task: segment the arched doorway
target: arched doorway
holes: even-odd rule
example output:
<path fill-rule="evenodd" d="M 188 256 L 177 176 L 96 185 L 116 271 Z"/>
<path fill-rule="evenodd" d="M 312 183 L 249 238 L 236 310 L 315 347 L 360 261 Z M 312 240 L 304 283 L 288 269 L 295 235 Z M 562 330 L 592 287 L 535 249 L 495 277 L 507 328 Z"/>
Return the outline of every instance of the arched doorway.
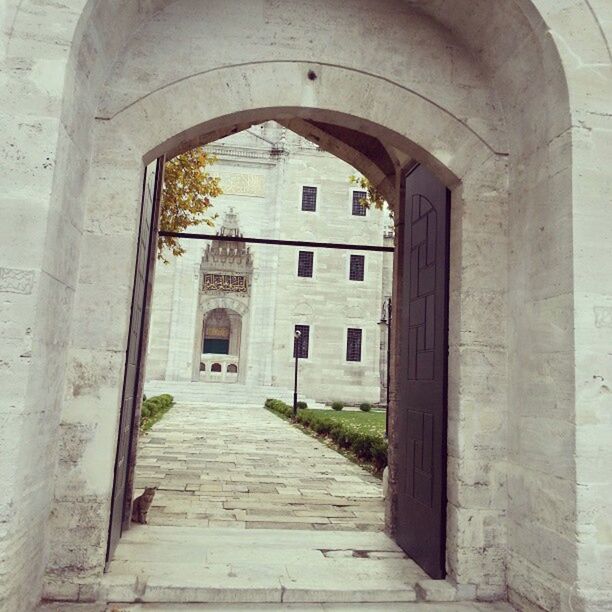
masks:
<path fill-rule="evenodd" d="M 317 130 L 325 133 L 327 139 L 343 146 L 343 154 L 364 165 L 364 158 L 382 174 L 387 173 L 384 182 L 379 183 L 393 203 L 397 226 L 398 243 L 394 293 L 397 321 L 394 342 L 394 393 L 395 415 L 390 433 L 397 447 L 395 463 L 390 463 L 393 486 L 389 514 L 394 535 L 406 550 L 433 578 L 445 577 L 446 521 L 446 456 L 449 243 L 450 221 L 450 191 L 426 168 L 411 159 L 398 169 L 391 162 L 390 152 L 377 137 L 331 123 L 316 123 Z M 203 370 L 205 379 L 217 380 L 226 372 L 219 355 L 229 352 L 232 326 L 227 312 L 216 308 L 205 318 L 203 326 L 203 347 L 212 354 L 212 362 Z M 125 476 L 116 470 L 114 490 L 114 518 L 121 507 L 123 520 L 112 520 L 110 542 L 116 542 L 120 528 L 125 530 L 131 496 L 130 472 Z M 125 440 L 130 434 L 124 430 L 118 448 L 116 466 L 133 465 L 134 459 L 129 457 L 130 447 Z M 138 413 L 137 404 L 128 418 L 134 422 Z M 310 122 L 304 121 L 303 130 L 314 139 L 308 128 Z M 152 162 L 149 168 L 159 168 L 162 161 Z M 138 393 L 128 389 L 129 397 L 138 397 Z M 146 311 L 145 307 L 132 307 L 133 311 Z M 115 549 L 112 543 L 109 547 L 109 559 Z M 395 185 L 399 192 L 394 192 L 390 185 Z"/>
<path fill-rule="evenodd" d="M 200 371 L 199 380 L 209 382 L 236 382 L 244 364 L 240 358 L 244 353 L 242 347 L 243 338 L 242 331 L 242 317 L 238 312 L 225 308 L 215 308 L 204 314 L 200 361 Z M 214 369 L 217 365 L 219 369 Z M 216 371 L 219 375 L 215 376 Z"/>
<path fill-rule="evenodd" d="M 470 203 L 462 194 L 476 191 L 483 180 L 499 181 L 498 161 L 503 155 L 503 143 L 491 141 L 429 101 L 396 84 L 368 74 L 361 75 L 361 82 L 385 102 L 384 107 L 362 100 L 357 104 L 351 93 L 353 74 L 351 70 L 329 65 L 312 66 L 309 62 L 280 63 L 252 64 L 246 74 L 243 67 L 226 67 L 212 73 L 199 73 L 187 83 L 176 83 L 151 93 L 146 100 L 147 112 L 138 104 L 120 109 L 105 126 L 108 131 L 127 130 L 140 139 L 144 132 L 135 128 L 137 124 L 155 125 L 159 132 L 147 135 L 148 144 L 140 142 L 137 149 L 145 151 L 144 160 L 149 163 L 159 154 L 172 155 L 196 144 L 202 144 L 259 122 L 274 119 L 315 140 L 373 178 L 399 212 L 405 210 L 399 192 L 407 173 L 417 160 L 437 173 L 437 179 L 453 189 L 456 215 L 450 215 L 456 224 L 450 231 L 456 235 L 455 246 L 460 249 L 463 242 L 474 240 L 473 227 L 458 223 L 468 208 L 475 217 L 482 214 L 475 199 Z M 212 98 L 207 108 L 205 122 L 199 110 L 189 116 L 173 116 L 158 122 L 154 117 L 155 112 L 165 114 L 167 108 L 194 86 L 205 91 L 214 89 L 213 81 L 221 76 L 235 88 L 231 103 L 225 97 L 216 107 Z M 400 434 L 402 419 L 396 411 L 391 418 L 391 495 L 388 516 L 390 529 L 398 529 L 398 491 L 407 491 L 405 468 L 400 458 L 405 455 L 406 437 Z M 450 529 L 446 546 L 455 551 L 463 548 L 462 539 L 468 537 L 464 530 Z M 278 79 L 280 74 L 285 80 L 282 88 L 275 92 L 274 105 L 270 105 L 269 88 L 257 88 L 257 83 Z M 451 574 L 460 576 L 462 566 L 468 567 L 467 557 L 458 556 L 451 564 Z M 394 297 L 399 294 L 405 262 L 397 260 Z M 503 346 L 505 341 L 499 329 L 484 330 L 496 346 Z M 400 338 L 396 336 L 393 341 L 394 369 L 400 368 Z M 502 279 L 504 257 L 492 258 L 487 263 L 497 269 L 496 275 Z M 497 237 L 493 244 L 502 251 L 505 244 L 500 227 L 490 228 Z M 121 141 L 114 144 L 112 138 L 105 155 L 121 155 Z M 459 322 L 459 303 L 451 303 L 451 327 Z M 453 278 L 459 279 L 460 255 L 450 259 L 456 269 L 455 277 L 451 272 L 451 294 L 453 290 Z M 462 410 L 461 397 L 457 395 L 451 399 L 448 410 Z M 306 106 L 295 96 L 300 91 L 313 97 L 312 103 Z M 451 349 L 451 371 L 458 354 L 452 351 L 462 343 L 457 337 Z M 405 230 L 402 212 L 397 216 L 398 236 Z M 133 159 L 133 171 L 141 171 L 141 159 Z M 443 164 L 441 151 L 455 152 Z M 484 291 L 475 284 L 471 289 L 475 296 Z M 398 314 L 402 311 L 402 299 L 395 299 Z M 493 125 L 499 120 L 483 108 Z M 462 278 L 462 291 L 468 291 L 469 283 Z M 432 117 L 427 123 L 417 120 L 419 116 Z M 426 460 L 419 465 L 423 472 L 427 471 Z M 397 395 L 392 394 L 392 403 L 397 406 Z M 456 153 L 470 150 L 470 155 Z"/>
<path fill-rule="evenodd" d="M 237 347 L 236 343 L 237 339 L 236 332 L 236 326 L 231 325 L 230 318 L 226 310 L 222 309 L 216 309 L 207 314 L 203 324 L 204 330 L 202 348 L 202 353 L 219 354 L 225 355 L 234 354 Z M 234 350 L 230 352 L 230 340 L 234 331 L 233 338 Z"/>

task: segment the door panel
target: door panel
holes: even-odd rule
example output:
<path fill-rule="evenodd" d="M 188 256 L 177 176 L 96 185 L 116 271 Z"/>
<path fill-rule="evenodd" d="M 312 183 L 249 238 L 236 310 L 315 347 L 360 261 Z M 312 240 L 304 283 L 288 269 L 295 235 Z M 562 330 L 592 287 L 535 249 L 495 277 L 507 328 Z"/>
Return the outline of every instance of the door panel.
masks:
<path fill-rule="evenodd" d="M 122 532 L 130 525 L 134 465 L 143 385 L 150 298 L 157 243 L 157 230 L 163 168 L 163 157 L 148 165 L 145 171 L 133 292 L 121 409 L 118 444 L 116 456 L 107 557 L 107 563 L 111 559 Z"/>
<path fill-rule="evenodd" d="M 401 200 L 403 207 L 403 229 L 400 233 L 402 271 L 398 379 L 399 474 L 397 542 L 432 578 L 443 578 L 445 573 L 447 369 L 448 347 L 448 286 L 450 191 L 423 166 L 417 166 L 403 177 Z"/>

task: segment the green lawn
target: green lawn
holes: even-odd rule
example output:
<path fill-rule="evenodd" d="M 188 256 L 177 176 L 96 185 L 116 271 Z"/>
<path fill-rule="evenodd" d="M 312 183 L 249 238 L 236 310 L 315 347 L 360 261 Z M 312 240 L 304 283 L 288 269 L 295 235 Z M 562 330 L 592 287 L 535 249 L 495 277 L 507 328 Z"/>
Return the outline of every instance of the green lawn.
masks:
<path fill-rule="evenodd" d="M 313 434 L 330 441 L 342 452 L 359 463 L 366 465 L 376 473 L 381 474 L 387 463 L 387 442 L 384 437 L 385 427 L 385 411 L 379 411 L 366 412 L 360 411 L 345 411 L 300 409 L 294 419 L 291 406 L 279 400 L 268 398 L 264 407 L 285 419 L 298 425 Z"/>
<path fill-rule="evenodd" d="M 373 411 L 368 412 L 358 411 L 347 411 L 321 410 L 305 409 L 298 411 L 302 414 L 309 414 L 313 413 L 318 416 L 324 417 L 343 424 L 346 427 L 358 432 L 377 435 L 384 439 L 385 430 L 386 414 L 384 411 Z"/>

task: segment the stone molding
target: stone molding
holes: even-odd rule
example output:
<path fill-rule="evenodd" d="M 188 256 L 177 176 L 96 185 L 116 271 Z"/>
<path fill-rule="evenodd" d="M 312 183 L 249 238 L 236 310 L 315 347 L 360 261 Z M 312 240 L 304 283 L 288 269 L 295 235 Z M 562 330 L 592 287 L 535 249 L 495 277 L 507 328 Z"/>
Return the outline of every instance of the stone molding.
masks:
<path fill-rule="evenodd" d="M 26 270 L 0 267 L 0 292 L 24 294 L 27 295 L 31 294 L 33 290 L 35 277 L 35 272 L 32 270 Z"/>

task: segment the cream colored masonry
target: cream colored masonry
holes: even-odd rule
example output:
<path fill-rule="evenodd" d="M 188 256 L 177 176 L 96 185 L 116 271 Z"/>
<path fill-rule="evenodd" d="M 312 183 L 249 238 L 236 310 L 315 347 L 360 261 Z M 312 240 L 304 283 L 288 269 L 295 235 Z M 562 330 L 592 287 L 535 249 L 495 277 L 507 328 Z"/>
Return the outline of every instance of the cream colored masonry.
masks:
<path fill-rule="evenodd" d="M 386 368 L 386 330 L 379 323 L 384 302 L 391 293 L 392 258 L 382 253 L 258 245 L 249 245 L 254 267 L 247 294 L 203 291 L 200 267 L 207 241 L 182 240 L 185 256 L 156 267 L 147 367 L 147 380 L 216 382 L 224 388 L 211 390 L 231 398 L 237 382 L 247 398 L 255 388 L 293 389 L 293 333 L 295 324 L 310 326 L 308 358 L 300 361 L 299 388 L 304 396 L 322 401 L 377 402 L 385 398 Z M 382 246 L 392 221 L 387 214 L 372 208 L 364 217 L 352 215 L 352 186 L 348 178 L 359 173 L 355 169 L 274 122 L 214 142 L 209 149 L 219 160 L 209 170 L 220 177 L 224 193 L 214 200 L 209 215 L 218 214 L 214 230 L 203 224 L 188 231 L 206 233 L 219 231 L 229 210 L 236 212 L 241 233 L 248 237 Z M 211 355 L 203 359 L 204 319 L 220 307 L 233 316 L 229 358 Z M 346 361 L 347 328 L 360 328 L 363 337 L 359 361 Z M 298 252 L 302 250 L 314 253 L 312 277 L 297 277 Z M 363 255 L 365 268 L 363 281 L 349 280 L 350 254 Z M 302 186 L 316 186 L 316 211 L 302 211 Z M 225 370 L 230 362 L 238 366 L 238 376 L 227 376 Z M 209 371 L 214 362 L 222 363 L 221 375 Z M 208 368 L 200 372 L 200 361 Z"/>
<path fill-rule="evenodd" d="M 603 610 L 612 601 L 612 443 L 612 272 L 611 156 L 612 152 L 611 3 L 605 0 L 164 0 L 8 0 L 2 4 L 0 114 L 2 169 L 0 176 L 0 609 L 29 610 L 42 598 L 95 601 L 103 571 L 135 253 L 138 205 L 144 164 L 160 153 L 171 153 L 273 118 L 295 126 L 306 120 L 348 128 L 376 137 L 402 166 L 411 157 L 429 166 L 452 190 L 447 566 L 450 579 L 470 587 L 479 599 L 509 597 L 521 610 Z M 325 146 L 397 194 L 397 186 L 372 161 L 331 140 Z M 391 436 L 389 526 L 394 526 L 393 501 L 397 488 L 396 437 Z"/>

